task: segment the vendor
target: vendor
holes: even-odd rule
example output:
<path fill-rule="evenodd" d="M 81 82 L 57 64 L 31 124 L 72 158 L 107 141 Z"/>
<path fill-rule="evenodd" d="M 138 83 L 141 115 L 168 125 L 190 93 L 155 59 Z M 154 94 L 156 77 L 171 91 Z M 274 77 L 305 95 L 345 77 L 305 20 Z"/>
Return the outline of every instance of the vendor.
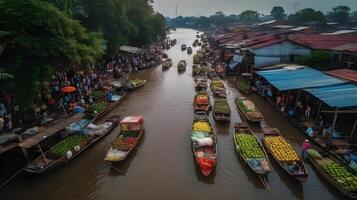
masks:
<path fill-rule="evenodd" d="M 299 168 L 300 169 L 296 162 L 294 160 L 294 163 L 293 161 L 291 165 L 288 165 L 288 171 L 291 173 L 295 173 L 299 172 Z"/>

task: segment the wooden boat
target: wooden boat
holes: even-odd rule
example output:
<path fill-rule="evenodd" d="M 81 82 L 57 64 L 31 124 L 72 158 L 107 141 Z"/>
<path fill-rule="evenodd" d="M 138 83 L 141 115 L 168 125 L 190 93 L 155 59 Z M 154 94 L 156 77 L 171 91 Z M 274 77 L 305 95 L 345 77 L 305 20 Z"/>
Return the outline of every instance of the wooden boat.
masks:
<path fill-rule="evenodd" d="M 206 92 L 199 92 L 195 95 L 193 105 L 194 112 L 200 112 L 202 111 L 207 113 L 208 112 L 211 110 L 210 97 L 208 93 Z"/>
<path fill-rule="evenodd" d="M 197 164 L 200 169 L 201 173 L 205 176 L 209 176 L 212 172 L 214 169 L 216 165 L 217 153 L 217 138 L 215 134 L 214 133 L 208 118 L 205 112 L 198 112 L 193 121 L 193 123 L 192 128 L 193 132 L 191 136 L 191 140 L 193 155 L 195 158 Z M 198 141 L 193 139 L 193 137 L 194 131 L 198 131 L 207 133 L 208 136 L 204 138 L 208 138 L 212 143 L 209 145 L 203 145 Z M 202 122 L 208 124 L 208 130 L 197 130 L 194 124 L 198 122 Z"/>
<path fill-rule="evenodd" d="M 201 67 L 199 65 L 195 64 L 193 65 L 192 66 L 192 76 L 195 76 L 199 74 Z"/>
<path fill-rule="evenodd" d="M 181 50 L 184 51 L 188 48 L 187 47 L 186 44 L 182 44 L 181 46 Z"/>
<path fill-rule="evenodd" d="M 120 133 L 112 143 L 111 147 L 108 151 L 104 159 L 104 160 L 113 162 L 122 161 L 125 159 L 136 146 L 142 137 L 144 133 L 144 120 L 142 116 L 128 116 L 130 117 L 125 117 L 120 123 L 121 131 Z"/>
<path fill-rule="evenodd" d="M 168 69 L 173 65 L 172 60 L 173 59 L 169 58 L 167 59 L 166 59 L 162 65 L 162 70 L 167 70 Z"/>
<path fill-rule="evenodd" d="M 106 121 L 103 123 L 96 125 L 91 124 L 81 130 L 82 131 L 71 134 L 44 153 L 31 162 L 30 164 L 26 166 L 24 170 L 29 173 L 37 174 L 41 174 L 53 169 L 57 168 L 65 164 L 77 156 L 86 149 L 91 146 L 102 138 L 110 133 L 117 125 L 118 118 L 114 118 Z M 39 150 L 42 152 L 42 149 Z"/>
<path fill-rule="evenodd" d="M 146 83 L 146 80 L 135 79 L 133 80 L 129 80 L 126 85 L 126 89 L 130 91 L 131 90 L 137 89 L 138 88 L 142 86 Z"/>
<path fill-rule="evenodd" d="M 264 119 L 263 116 L 254 103 L 244 97 L 238 97 L 235 102 L 238 108 L 239 112 L 244 118 L 246 120 L 250 122 L 260 122 Z"/>
<path fill-rule="evenodd" d="M 199 76 L 195 78 L 195 89 L 198 90 L 206 90 L 207 88 L 207 84 L 208 78 L 205 76 Z"/>
<path fill-rule="evenodd" d="M 185 71 L 186 70 L 186 66 L 187 64 L 185 60 L 181 60 L 180 62 L 179 60 L 178 67 L 178 71 Z"/>
<path fill-rule="evenodd" d="M 90 118 L 93 119 L 93 122 L 97 122 L 98 121 L 107 114 L 119 105 L 125 98 L 127 93 L 124 91 L 120 91 L 118 92 L 114 92 L 110 101 L 104 100 L 100 102 L 97 102 L 90 107 L 89 110 L 86 111 L 86 118 Z M 95 105 L 99 105 L 100 106 L 95 106 Z"/>
<path fill-rule="evenodd" d="M 323 167 L 324 165 L 328 164 L 333 163 L 342 167 L 352 174 L 354 173 L 347 168 L 339 161 L 331 156 L 326 152 L 321 152 L 318 154 L 320 154 L 322 158 L 316 158 L 308 153 L 307 152 L 308 160 L 314 167 L 317 172 L 332 186 L 343 195 L 348 199 L 355 200 L 357 200 L 357 188 L 352 188 L 351 190 L 345 187 L 344 185 L 344 181 L 339 181 L 327 172 Z M 352 176 L 348 179 L 353 179 L 355 182 L 357 179 L 356 175 L 350 175 Z"/>
<path fill-rule="evenodd" d="M 234 132 L 233 139 L 236 151 L 241 158 L 242 158 L 252 171 L 258 175 L 267 175 L 270 171 L 269 164 L 269 160 L 267 154 L 262 145 L 259 141 L 255 134 L 251 131 L 246 123 L 236 123 Z M 240 141 L 245 141 L 247 142 L 241 144 L 248 144 L 251 146 L 245 146 L 240 145 Z M 254 152 L 253 150 L 254 147 Z"/>
<path fill-rule="evenodd" d="M 225 98 L 226 96 L 225 86 L 224 86 L 223 82 L 219 79 L 212 79 L 210 86 L 211 91 L 212 91 L 214 96 L 216 97 L 220 97 Z"/>
<path fill-rule="evenodd" d="M 308 173 L 304 163 L 296 149 L 283 138 L 280 134 L 278 129 L 268 127 L 263 129 L 264 136 L 263 139 L 263 144 L 266 150 L 286 173 L 291 176 L 295 179 L 299 181 L 307 181 Z M 293 166 L 294 163 L 299 169 L 293 172 L 289 171 L 289 166 Z"/>
<path fill-rule="evenodd" d="M 189 54 L 193 54 L 191 53 L 193 52 L 191 47 L 188 47 L 187 49 L 187 53 Z"/>
<path fill-rule="evenodd" d="M 217 121 L 230 121 L 230 117 L 231 111 L 229 105 L 227 101 L 227 99 L 223 98 L 218 98 L 220 99 L 215 99 L 213 110 L 213 118 Z"/>
<path fill-rule="evenodd" d="M 223 65 L 218 65 L 215 67 L 215 71 L 218 76 L 223 77 L 225 76 L 225 70 Z"/>

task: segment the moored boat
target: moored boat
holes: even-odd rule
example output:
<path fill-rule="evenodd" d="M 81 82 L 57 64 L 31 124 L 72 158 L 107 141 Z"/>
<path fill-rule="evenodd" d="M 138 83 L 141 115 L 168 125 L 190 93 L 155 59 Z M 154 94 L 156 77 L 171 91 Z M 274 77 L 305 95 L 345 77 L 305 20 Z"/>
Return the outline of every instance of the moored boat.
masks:
<path fill-rule="evenodd" d="M 211 109 L 210 98 L 208 93 L 206 92 L 200 92 L 195 95 L 193 105 L 194 112 L 198 112 L 202 111 L 205 112 L 209 112 Z"/>
<path fill-rule="evenodd" d="M 216 167 L 217 151 L 217 138 L 213 131 L 213 130 L 205 112 L 201 113 L 197 113 L 193 121 L 191 139 L 193 155 L 194 155 L 196 162 L 201 172 L 205 176 L 209 176 Z"/>
<path fill-rule="evenodd" d="M 182 44 L 181 46 L 181 50 L 184 51 L 187 49 L 187 45 L 186 44 Z"/>
<path fill-rule="evenodd" d="M 212 79 L 211 81 L 210 88 L 213 93 L 214 96 L 217 97 L 221 97 L 225 98 L 226 96 L 225 86 L 224 86 L 223 82 L 219 79 Z"/>
<path fill-rule="evenodd" d="M 99 140 L 110 133 L 117 125 L 118 118 L 114 118 L 97 125 L 91 124 L 77 132 L 71 134 L 51 148 L 47 152 L 43 153 L 29 164 L 25 168 L 24 170 L 29 173 L 37 174 L 41 174 L 61 166 L 74 158 L 86 149 L 91 146 Z M 43 151 L 40 149 L 41 153 Z"/>
<path fill-rule="evenodd" d="M 162 70 L 167 70 L 168 69 L 173 65 L 172 60 L 173 59 L 169 58 L 165 60 L 162 65 Z"/>
<path fill-rule="evenodd" d="M 249 100 L 244 97 L 238 97 L 235 102 L 238 108 L 239 112 L 247 121 L 252 122 L 259 122 L 263 120 L 263 116 L 261 113 L 252 101 Z"/>
<path fill-rule="evenodd" d="M 129 90 L 133 90 L 142 86 L 146 83 L 146 80 L 136 79 L 132 79 L 134 80 L 129 80 L 126 85 L 126 89 Z"/>
<path fill-rule="evenodd" d="M 269 161 L 267 154 L 255 134 L 251 131 L 246 123 L 236 123 L 233 138 L 234 143 L 236 151 L 238 154 L 250 168 L 252 171 L 258 175 L 266 175 L 270 172 Z"/>
<path fill-rule="evenodd" d="M 316 170 L 325 180 L 348 199 L 357 200 L 357 176 L 341 163 L 326 152 L 322 153 L 317 151 L 313 149 L 309 149 L 307 152 L 309 162 L 313 165 Z"/>
<path fill-rule="evenodd" d="M 306 168 L 304 162 L 299 155 L 296 149 L 290 144 L 281 136 L 279 130 L 275 128 L 266 127 L 263 130 L 264 135 L 263 140 L 263 144 L 268 153 L 269 153 L 284 171 L 289 175 L 295 179 L 299 181 L 307 181 L 308 173 Z"/>
<path fill-rule="evenodd" d="M 187 49 L 187 53 L 189 54 L 193 54 L 191 53 L 193 52 L 191 47 L 188 47 Z"/>
<path fill-rule="evenodd" d="M 213 118 L 217 121 L 230 121 L 230 117 L 231 111 L 228 103 L 226 98 L 217 98 L 219 99 L 215 99 L 213 110 Z"/>
<path fill-rule="evenodd" d="M 198 90 L 206 90 L 208 86 L 207 85 L 207 81 L 208 81 L 207 77 L 203 76 L 200 76 L 196 78 L 195 81 L 195 89 Z"/>
<path fill-rule="evenodd" d="M 104 159 L 104 160 L 113 162 L 122 161 L 125 159 L 136 146 L 142 137 L 144 133 L 144 120 L 142 116 L 128 116 L 130 117 L 125 117 L 120 123 L 121 132 L 120 133 L 114 140 Z"/>

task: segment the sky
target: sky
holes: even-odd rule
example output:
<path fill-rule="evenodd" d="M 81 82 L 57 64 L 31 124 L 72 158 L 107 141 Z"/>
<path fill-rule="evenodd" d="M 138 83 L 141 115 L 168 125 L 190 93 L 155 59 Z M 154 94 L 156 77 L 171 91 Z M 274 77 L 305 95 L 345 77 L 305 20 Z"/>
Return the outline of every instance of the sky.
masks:
<path fill-rule="evenodd" d="M 256 10 L 263 14 L 269 14 L 272 8 L 273 7 L 278 5 L 283 7 L 287 13 L 293 13 L 297 10 L 309 7 L 315 9 L 320 10 L 325 13 L 329 11 L 334 7 L 341 5 L 346 5 L 350 7 L 353 11 L 357 9 L 357 0 L 154 0 L 153 6 L 155 10 L 161 13 L 165 16 L 174 17 L 176 16 L 176 7 L 177 5 L 178 16 L 208 16 L 213 14 L 218 11 L 222 11 L 226 14 L 239 14 L 243 11 L 249 9 Z"/>

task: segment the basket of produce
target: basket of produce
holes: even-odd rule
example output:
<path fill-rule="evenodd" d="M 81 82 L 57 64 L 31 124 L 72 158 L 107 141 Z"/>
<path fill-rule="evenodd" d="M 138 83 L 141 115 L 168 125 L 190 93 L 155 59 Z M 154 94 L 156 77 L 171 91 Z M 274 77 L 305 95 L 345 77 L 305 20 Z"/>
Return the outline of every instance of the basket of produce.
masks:
<path fill-rule="evenodd" d="M 300 157 L 299 156 L 293 147 L 281 136 L 265 136 L 263 140 L 265 145 L 270 151 L 274 158 L 275 157 L 278 161 L 289 162 L 300 161 Z"/>
<path fill-rule="evenodd" d="M 259 121 L 263 120 L 263 117 L 261 113 L 256 107 L 254 103 L 244 98 L 237 98 L 236 100 L 236 104 L 239 110 L 244 116 L 248 121 Z"/>
<path fill-rule="evenodd" d="M 245 159 L 250 158 L 258 159 L 259 158 L 266 158 L 265 154 L 261 148 L 258 142 L 254 136 L 246 134 L 238 134 L 235 136 L 238 145 L 242 153 L 242 155 Z"/>
<path fill-rule="evenodd" d="M 115 139 L 112 145 L 112 148 L 115 149 L 122 151 L 129 151 L 137 142 L 137 138 L 135 137 L 119 137 Z"/>
<path fill-rule="evenodd" d="M 57 144 L 48 151 L 48 155 L 51 157 L 55 157 L 57 158 L 63 156 L 69 151 L 73 151 L 75 146 L 80 146 L 81 149 L 87 145 L 87 137 L 83 135 L 79 134 L 74 134 L 76 135 L 72 135 L 66 138 Z"/>
<path fill-rule="evenodd" d="M 226 99 L 217 99 L 216 101 L 215 99 L 214 108 L 214 112 L 216 113 L 229 115 L 231 111 L 230 110 L 229 104 L 228 103 Z"/>

